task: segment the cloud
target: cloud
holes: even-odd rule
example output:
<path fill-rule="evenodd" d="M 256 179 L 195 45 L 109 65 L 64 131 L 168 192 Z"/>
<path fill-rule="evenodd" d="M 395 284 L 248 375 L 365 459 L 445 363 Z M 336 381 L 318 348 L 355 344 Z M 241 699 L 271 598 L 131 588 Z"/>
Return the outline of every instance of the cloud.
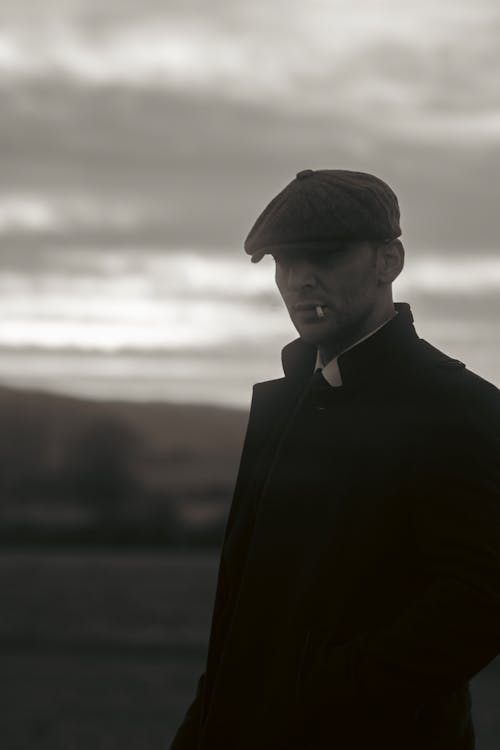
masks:
<path fill-rule="evenodd" d="M 306 4 L 293 0 L 258 1 L 250 5 L 227 0 L 208 5 L 204 2 L 131 4 L 111 3 L 103 10 L 97 2 L 45 3 L 43 12 L 25 1 L 17 13 L 11 3 L 0 39 L 0 71 L 4 77 L 43 79 L 57 77 L 86 85 L 151 87 L 203 96 L 210 95 L 294 113 L 299 106 L 312 115 L 340 113 L 375 118 L 370 127 L 407 131 L 408 139 L 426 138 L 427 126 L 433 139 L 463 143 L 480 136 L 498 144 L 500 134 L 495 126 L 500 112 L 498 92 L 500 8 L 491 0 L 426 1 L 411 5 L 389 0 L 358 0 L 354 2 L 314 0 Z M 453 126 L 462 115 L 468 116 L 466 128 Z"/>
<path fill-rule="evenodd" d="M 0 11 L 0 83 L 2 99 L 1 151 L 4 155 L 0 186 L 5 205 L 0 224 L 17 246 L 38 243 L 50 232 L 52 243 L 73 247 L 94 241 L 101 247 L 123 246 L 204 247 L 239 252 L 244 236 L 264 204 L 302 168 L 340 167 L 377 172 L 395 187 L 402 203 L 404 234 L 410 247 L 468 252 L 475 246 L 482 252 L 497 249 L 500 224 L 496 197 L 500 180 L 500 49 L 497 44 L 500 10 L 494 0 L 421 2 L 410 5 L 390 0 L 313 0 L 305 5 L 297 0 L 247 3 L 192 0 L 157 2 L 74 0 L 47 0 L 42 4 L 7 0 Z M 31 208 L 12 208 L 19 195 L 31 196 Z"/>
<path fill-rule="evenodd" d="M 45 234 L 77 232 L 87 229 L 99 229 L 104 232 L 108 229 L 115 229 L 122 232 L 147 224 L 154 216 L 154 212 L 148 212 L 147 207 L 122 202 L 118 199 L 109 199 L 105 202 L 94 199 L 89 195 L 77 195 L 24 194 L 8 193 L 0 196 L 0 234 L 28 233 Z"/>
<path fill-rule="evenodd" d="M 139 353 L 152 350 L 177 351 L 182 347 L 215 349 L 237 343 L 266 342 L 289 338 L 293 331 L 274 284 L 273 262 L 268 258 L 256 267 L 243 257 L 231 259 L 222 255 L 212 258 L 193 252 L 166 255 L 160 252 L 136 254 L 83 254 L 71 264 L 60 250 L 52 254 L 52 262 L 46 257 L 44 267 L 37 272 L 5 272 L 0 275 L 0 317 L 3 323 L 0 333 L 0 346 L 113 351 L 125 349 Z M 397 298 L 420 299 L 429 307 L 437 298 L 441 317 L 454 308 L 454 318 L 477 328 L 486 317 L 484 308 L 474 321 L 464 313 L 471 301 L 488 300 L 491 310 L 497 309 L 500 286 L 500 260 L 490 257 L 469 259 L 457 257 L 440 260 L 430 257 L 412 258 L 396 286 Z"/>
<path fill-rule="evenodd" d="M 338 167 L 371 171 L 385 178 L 396 190 L 402 206 L 404 236 L 410 248 L 457 252 L 497 250 L 500 225 L 495 186 L 500 183 L 500 152 L 491 142 L 481 140 L 459 148 L 452 142 L 408 140 L 405 131 L 389 127 L 390 118 L 380 115 L 376 122 L 342 112 L 314 115 L 300 107 L 292 115 L 263 106 L 250 105 L 218 97 L 145 90 L 74 89 L 53 82 L 4 92 L 0 148 L 4 155 L 0 181 L 4 232 L 9 225 L 10 239 L 18 247 L 30 242 L 21 224 L 31 224 L 32 247 L 40 247 L 51 225 L 51 242 L 71 247 L 93 242 L 100 248 L 119 246 L 203 247 L 239 253 L 248 229 L 268 201 L 302 168 Z M 32 203 L 30 210 L 23 214 L 18 201 L 26 195 Z"/>

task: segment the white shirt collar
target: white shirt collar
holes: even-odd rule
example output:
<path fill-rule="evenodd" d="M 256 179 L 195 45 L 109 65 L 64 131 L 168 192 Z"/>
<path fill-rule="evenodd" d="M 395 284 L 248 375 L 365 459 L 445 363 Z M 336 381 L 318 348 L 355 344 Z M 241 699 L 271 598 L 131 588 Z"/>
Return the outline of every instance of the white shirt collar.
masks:
<path fill-rule="evenodd" d="M 338 357 L 342 354 L 356 346 L 371 336 L 389 322 L 394 317 L 398 314 L 395 310 L 392 316 L 370 332 L 342 351 L 334 358 L 324 365 L 321 355 L 318 349 L 315 367 L 315 371 L 321 368 L 321 372 L 326 381 L 333 387 L 338 387 L 342 386 L 342 379 L 338 363 Z"/>

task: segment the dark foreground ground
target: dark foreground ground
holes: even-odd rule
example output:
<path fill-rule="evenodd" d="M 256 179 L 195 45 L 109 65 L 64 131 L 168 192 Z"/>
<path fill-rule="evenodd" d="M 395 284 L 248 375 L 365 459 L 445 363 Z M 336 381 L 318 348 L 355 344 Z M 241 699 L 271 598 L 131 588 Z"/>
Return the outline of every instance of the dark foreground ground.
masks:
<path fill-rule="evenodd" d="M 211 553 L 147 552 L 32 552 L 0 554 L 0 663 L 0 745 L 3 750 L 166 750 L 193 693 L 196 679 L 203 666 L 217 567 L 217 557 Z M 500 750 L 500 659 L 496 661 L 474 679 L 472 686 L 478 750 Z"/>

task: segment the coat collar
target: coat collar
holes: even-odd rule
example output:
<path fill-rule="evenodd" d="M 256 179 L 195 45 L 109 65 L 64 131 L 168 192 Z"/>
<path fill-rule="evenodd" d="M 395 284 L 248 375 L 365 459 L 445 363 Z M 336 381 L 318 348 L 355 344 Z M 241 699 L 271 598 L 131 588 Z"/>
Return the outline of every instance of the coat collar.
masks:
<path fill-rule="evenodd" d="M 376 380 L 387 375 L 401 361 L 401 357 L 420 341 L 413 325 L 413 317 L 410 307 L 407 303 L 395 303 L 398 314 L 373 334 L 338 357 L 338 364 L 344 386 L 354 386 L 369 380 Z M 299 338 L 284 347 L 282 351 L 282 364 L 287 380 L 304 381 L 310 377 L 314 369 L 318 349 Z"/>

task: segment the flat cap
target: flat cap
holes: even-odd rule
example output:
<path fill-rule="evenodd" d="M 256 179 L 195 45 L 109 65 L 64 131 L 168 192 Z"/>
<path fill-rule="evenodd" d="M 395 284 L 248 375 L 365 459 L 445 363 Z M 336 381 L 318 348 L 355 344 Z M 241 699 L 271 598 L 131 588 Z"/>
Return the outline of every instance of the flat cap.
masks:
<path fill-rule="evenodd" d="M 387 183 L 371 174 L 346 170 L 315 170 L 307 169 L 300 172 L 267 206 L 257 219 L 245 240 L 244 247 L 253 262 L 258 262 L 266 254 L 306 245 L 316 249 L 334 247 L 335 242 L 358 240 L 381 240 L 395 239 L 401 235 L 398 199 Z"/>

